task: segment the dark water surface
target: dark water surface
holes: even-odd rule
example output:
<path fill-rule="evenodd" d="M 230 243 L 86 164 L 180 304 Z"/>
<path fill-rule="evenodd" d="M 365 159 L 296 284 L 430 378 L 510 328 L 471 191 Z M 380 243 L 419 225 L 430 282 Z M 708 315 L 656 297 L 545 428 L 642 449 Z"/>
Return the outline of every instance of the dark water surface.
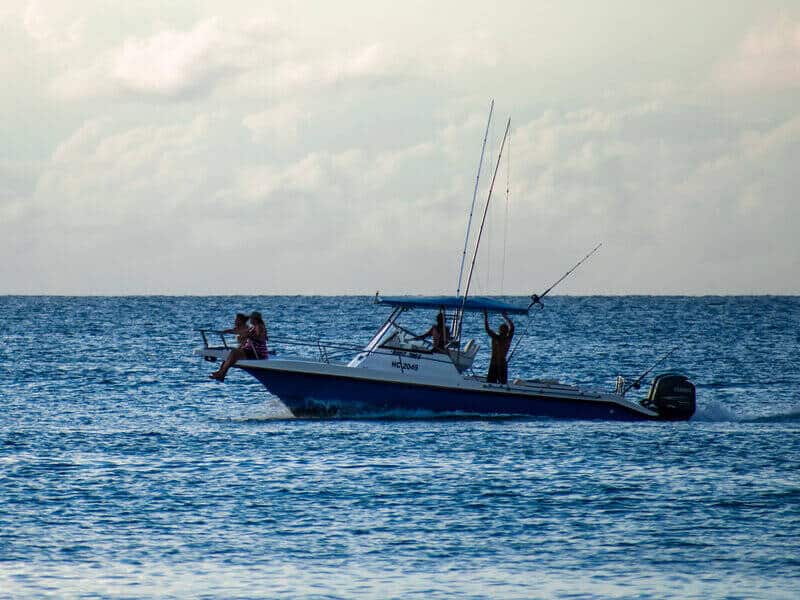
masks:
<path fill-rule="evenodd" d="M 235 311 L 261 309 L 268 323 L 273 345 L 283 357 L 292 353 L 279 340 L 299 336 L 365 343 L 387 314 L 365 298 L 260 297 L 94 298 L 0 297 L 0 596 L 229 597 L 471 597 L 800 598 L 800 297 L 556 297 L 532 317 L 530 330 L 511 366 L 511 376 L 555 377 L 568 382 L 612 388 L 616 374 L 637 375 L 676 344 L 681 347 L 658 370 L 681 368 L 698 384 L 698 414 L 688 423 L 615 423 L 520 419 L 392 419 L 361 421 L 294 420 L 258 383 L 236 370 L 223 385 L 206 379 L 212 366 L 193 356 L 199 325 L 226 326 Z M 488 362 L 485 339 L 482 347 L 480 369 Z M 300 353 L 316 358 L 316 350 L 309 346 Z M 468 327 L 480 335 L 476 319 Z"/>

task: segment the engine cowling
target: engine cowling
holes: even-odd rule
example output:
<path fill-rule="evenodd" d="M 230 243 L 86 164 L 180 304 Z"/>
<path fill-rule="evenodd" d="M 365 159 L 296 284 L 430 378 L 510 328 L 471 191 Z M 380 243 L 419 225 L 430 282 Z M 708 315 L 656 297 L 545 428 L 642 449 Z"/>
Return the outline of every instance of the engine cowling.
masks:
<path fill-rule="evenodd" d="M 696 391 L 695 386 L 686 376 L 675 373 L 664 373 L 655 377 L 651 385 L 647 399 L 642 401 L 642 405 L 657 411 L 662 418 L 668 420 L 687 420 L 693 415 L 696 409 Z"/>

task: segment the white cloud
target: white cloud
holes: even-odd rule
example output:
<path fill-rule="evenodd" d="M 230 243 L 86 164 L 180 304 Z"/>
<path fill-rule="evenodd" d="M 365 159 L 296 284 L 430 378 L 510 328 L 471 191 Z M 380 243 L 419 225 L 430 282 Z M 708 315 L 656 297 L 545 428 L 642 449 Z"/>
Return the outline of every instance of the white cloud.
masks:
<path fill-rule="evenodd" d="M 717 74 L 719 81 L 727 88 L 736 90 L 753 91 L 795 89 L 800 87 L 800 21 L 784 17 L 767 25 L 751 30 L 740 43 L 736 55 L 721 64 Z"/>
<path fill-rule="evenodd" d="M 0 5 L 0 25 L 10 22 L 14 19 L 20 14 L 23 9 L 17 4 L 13 2 L 3 3 L 5 4 Z"/>
<path fill-rule="evenodd" d="M 224 73 L 223 65 L 217 64 L 222 35 L 215 20 L 200 22 L 189 32 L 166 30 L 146 39 L 127 39 L 114 57 L 109 76 L 125 89 L 137 93 L 169 96 L 174 97 L 190 92 L 207 84 L 219 73 Z"/>
<path fill-rule="evenodd" d="M 304 112 L 296 103 L 285 103 L 266 110 L 245 116 L 242 121 L 243 125 L 250 130 L 254 142 L 259 143 L 267 141 L 285 143 L 291 143 L 296 141 L 300 125 L 304 117 Z"/>
<path fill-rule="evenodd" d="M 40 166 L 34 163 L 22 161 L 6 161 L 0 160 L 0 234 L 4 239 L 4 245 L 8 245 L 19 225 L 32 217 L 32 209 L 30 199 L 35 188 Z M 4 254 L 0 251 L 0 255 L 11 256 L 11 253 Z"/>
<path fill-rule="evenodd" d="M 522 172 L 517 191 L 536 208 L 519 215 L 519 227 L 544 234 L 539 250 L 569 247 L 579 237 L 589 246 L 593 240 L 607 240 L 605 250 L 624 268 L 605 282 L 591 272 L 584 276 L 600 290 L 644 292 L 658 280 L 663 289 L 681 291 L 696 289 L 725 293 L 736 290 L 758 293 L 769 289 L 762 268 L 767 264 L 784 278 L 775 277 L 772 289 L 792 290 L 797 284 L 789 274 L 800 258 L 793 230 L 800 228 L 800 207 L 793 192 L 800 184 L 800 173 L 793 166 L 800 151 L 800 122 L 797 117 L 742 133 L 730 123 L 717 124 L 709 119 L 699 139 L 664 127 L 677 122 L 674 107 L 651 105 L 624 109 L 603 115 L 583 111 L 559 116 L 554 112 L 519 129 L 514 139 L 516 163 Z M 678 122 L 692 123 L 694 107 L 685 107 Z M 564 232 L 561 240 L 545 232 Z M 534 271 L 519 278 L 535 278 Z"/>
<path fill-rule="evenodd" d="M 210 118 L 201 116 L 187 123 L 163 127 L 148 126 L 115 133 L 113 121 L 108 119 L 92 120 L 84 125 L 54 151 L 52 159 L 40 175 L 34 199 L 47 212 L 43 223 L 67 234 L 89 228 L 101 228 L 95 235 L 116 235 L 111 228 L 158 216 L 168 219 L 174 218 L 174 210 L 191 202 L 195 194 L 200 194 L 207 172 L 189 165 L 199 166 L 197 162 L 209 137 Z"/>
<path fill-rule="evenodd" d="M 367 87 L 387 82 L 396 82 L 401 75 L 415 76 L 414 70 L 408 61 L 384 45 L 372 44 L 320 54 L 309 53 L 298 40 L 295 46 L 284 56 L 276 59 L 271 52 L 265 52 L 259 64 L 252 65 L 238 74 L 232 85 L 232 93 L 240 96 L 275 97 L 283 99 L 290 97 L 294 99 L 332 89 L 339 89 L 349 86 Z"/>
<path fill-rule="evenodd" d="M 36 42 L 39 49 L 46 52 L 58 53 L 75 48 L 83 42 L 85 23 L 83 18 L 73 16 L 72 3 L 66 0 L 50 0 L 43 2 L 36 0 L 31 0 L 22 14 L 22 20 L 25 31 Z"/>
<path fill-rule="evenodd" d="M 131 37 L 87 64 L 70 67 L 55 78 L 51 87 L 59 96 L 73 100 L 98 96 L 140 96 L 153 98 L 178 99 L 209 94 L 223 82 L 229 81 L 232 96 L 278 96 L 297 95 L 357 81 L 380 81 L 395 77 L 400 59 L 385 47 L 377 44 L 363 45 L 318 55 L 310 53 L 300 38 L 290 40 L 275 22 L 267 18 L 256 18 L 232 24 L 213 18 L 198 22 L 190 30 L 164 29 L 146 37 Z M 256 129 L 258 117 L 253 119 Z"/>
<path fill-rule="evenodd" d="M 780 159 L 783 154 L 794 150 L 800 140 L 800 116 L 795 116 L 767 132 L 759 131 L 748 131 L 743 135 L 742 144 L 749 157 L 769 160 Z"/>
<path fill-rule="evenodd" d="M 314 150 L 296 159 L 240 163 L 216 159 L 215 132 L 228 129 L 231 122 L 203 116 L 169 126 L 145 126 L 117 132 L 113 119 L 90 120 L 59 146 L 43 169 L 31 201 L 37 209 L 36 234 L 72 248 L 59 261 L 47 256 L 50 285 L 60 290 L 79 268 L 113 279 L 114 268 L 132 269 L 145 289 L 167 290 L 175 269 L 158 265 L 162 255 L 194 268 L 194 282 L 186 275 L 186 286 L 235 286 L 247 279 L 247 262 L 239 263 L 237 256 L 269 256 L 268 291 L 364 291 L 376 286 L 397 291 L 448 291 L 457 267 L 482 119 L 465 114 L 460 124 L 448 120 L 426 140 L 377 153 L 356 147 L 339 151 Z M 723 126 L 707 129 L 703 139 L 689 140 L 670 132 L 674 123 L 695 120 L 667 105 L 646 103 L 613 110 L 589 108 L 567 112 L 552 110 L 513 129 L 509 249 L 504 291 L 521 291 L 561 273 L 566 264 L 600 240 L 606 242 L 601 259 L 562 289 L 607 292 L 761 290 L 769 281 L 761 271 L 769 263 L 772 273 L 785 275 L 800 258 L 794 239 L 800 216 L 793 192 L 800 184 L 790 165 L 800 146 L 800 119 L 742 132 Z M 476 281 L 476 291 L 498 291 L 503 240 L 505 163 L 500 172 Z M 22 204 L 17 200 L 3 211 L 20 221 Z M 209 264 L 223 271 L 215 282 L 204 272 Z M 487 167 L 479 196 L 479 216 L 489 177 Z M 765 237 L 771 240 L 767 251 L 758 245 Z"/>
<path fill-rule="evenodd" d="M 3 199 L 24 197 L 29 196 L 35 186 L 36 177 L 38 173 L 39 165 L 29 161 L 20 161 L 0 160 L 0 203 Z"/>
<path fill-rule="evenodd" d="M 1 66 L 8 83 L 0 98 L 7 110 L 5 162 L 0 162 L 0 231 L 4 253 L 18 258 L 19 274 L 0 267 L 0 278 L 9 289 L 32 291 L 367 291 L 376 286 L 402 291 L 452 291 L 490 94 L 497 94 L 494 132 L 488 144 L 479 201 L 483 201 L 507 110 L 513 114 L 506 292 L 551 279 L 599 240 L 607 242 L 600 256 L 559 291 L 611 292 L 798 291 L 789 270 L 799 262 L 798 169 L 797 18 L 753 5 L 737 20 L 719 22 L 720 6 L 698 8 L 689 25 L 680 11 L 668 7 L 629 16 L 630 29 L 619 33 L 617 9 L 531 9 L 523 2 L 512 10 L 431 8 L 421 20 L 417 9 L 364 5 L 298 6 L 274 18 L 257 3 L 200 4 L 138 3 L 111 11 L 107 2 L 31 3 L 0 13 L 11 47 Z M 505 163 L 499 174 L 479 267 L 484 291 L 497 291 L 505 209 Z M 258 282 L 248 270 L 258 263 Z M 665 51 L 664 39 L 680 42 Z"/>
<path fill-rule="evenodd" d="M 403 185 L 403 178 L 423 178 L 418 168 L 437 151 L 432 141 L 394 150 L 371 154 L 359 149 L 351 149 L 339 152 L 314 152 L 293 163 L 281 165 L 253 165 L 238 169 L 237 188 L 231 197 L 265 201 L 279 195 L 285 196 L 298 192 L 309 194 L 316 198 L 378 195 L 385 198 L 389 186 L 397 184 L 399 193 L 407 192 L 407 185 Z M 404 208 L 408 208 L 423 200 L 410 194 L 402 200 Z"/>
<path fill-rule="evenodd" d="M 109 95 L 123 96 L 127 95 L 173 99 L 210 92 L 220 80 L 237 72 L 237 66 L 230 59 L 230 33 L 222 30 L 217 20 L 201 21 L 188 31 L 164 30 L 145 38 L 130 38 L 125 40 L 122 45 L 102 55 L 87 66 L 72 68 L 59 75 L 53 83 L 53 89 L 60 96 L 70 99 Z"/>

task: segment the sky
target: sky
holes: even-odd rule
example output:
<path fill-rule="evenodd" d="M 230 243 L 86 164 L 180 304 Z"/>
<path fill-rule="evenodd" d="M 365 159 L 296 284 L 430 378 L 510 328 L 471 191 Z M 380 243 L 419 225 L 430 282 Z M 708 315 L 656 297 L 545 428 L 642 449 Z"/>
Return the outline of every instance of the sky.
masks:
<path fill-rule="evenodd" d="M 527 294 L 544 290 L 599 242 L 600 251 L 554 291 L 571 294 L 800 294 L 800 2 L 691 1 L 351 2 L 184 1 L 120 3 L 107 0 L 5 2 L 0 5 L 0 78 L 0 294 L 423 294 L 455 293 L 490 101 L 495 101 L 469 245 L 474 244 L 508 117 L 511 130 L 498 170 L 471 289 L 473 294 Z"/>

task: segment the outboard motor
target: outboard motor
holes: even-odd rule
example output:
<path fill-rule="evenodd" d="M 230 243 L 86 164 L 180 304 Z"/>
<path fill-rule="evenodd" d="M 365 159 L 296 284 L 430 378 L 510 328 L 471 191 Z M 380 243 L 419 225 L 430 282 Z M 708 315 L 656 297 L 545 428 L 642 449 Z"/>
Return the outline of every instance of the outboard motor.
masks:
<path fill-rule="evenodd" d="M 651 385 L 648 397 L 641 401 L 642 405 L 658 412 L 661 417 L 666 420 L 687 420 L 694 414 L 696 407 L 696 393 L 695 386 L 686 376 L 675 373 L 664 373 L 655 377 Z"/>

